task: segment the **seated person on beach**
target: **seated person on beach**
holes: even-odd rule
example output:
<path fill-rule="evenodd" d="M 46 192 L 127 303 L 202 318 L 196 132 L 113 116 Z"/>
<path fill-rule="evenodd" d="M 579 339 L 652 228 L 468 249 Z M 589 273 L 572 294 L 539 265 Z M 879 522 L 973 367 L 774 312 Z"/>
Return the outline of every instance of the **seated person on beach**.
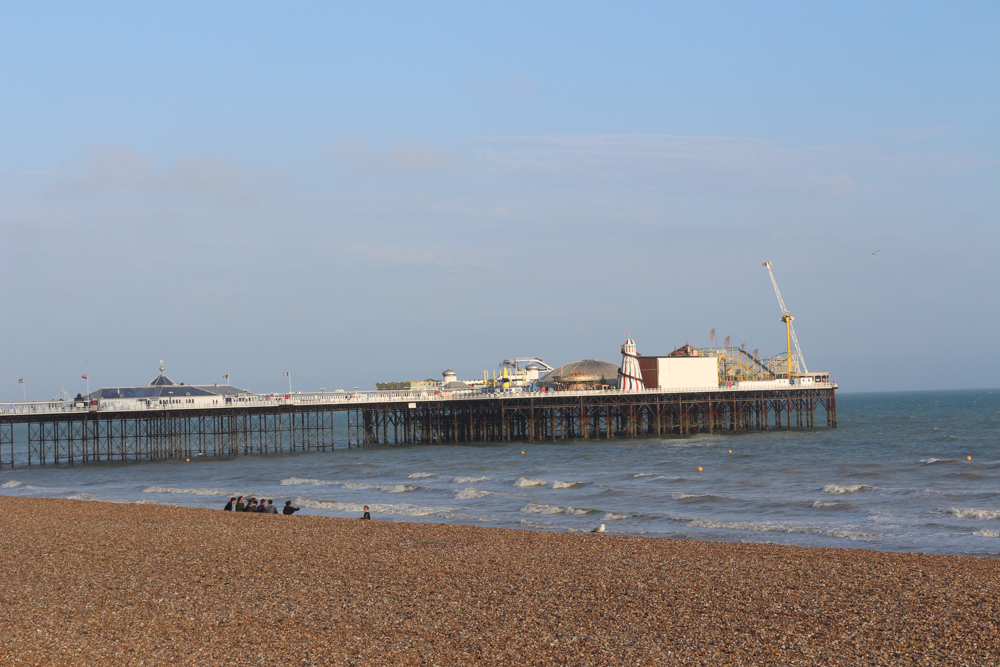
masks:
<path fill-rule="evenodd" d="M 242 512 L 245 510 L 246 506 L 244 502 L 244 496 L 239 496 L 234 509 L 238 512 Z"/>
<path fill-rule="evenodd" d="M 268 499 L 266 508 L 264 512 L 271 514 L 277 514 L 278 512 L 277 508 L 273 504 L 273 499 Z"/>
<path fill-rule="evenodd" d="M 247 512 L 253 512 L 256 510 L 257 502 L 255 498 L 251 498 L 244 511 Z"/>
<path fill-rule="evenodd" d="M 228 503 L 224 506 L 224 511 L 232 511 L 236 502 L 236 498 L 235 497 L 231 497 Z"/>
<path fill-rule="evenodd" d="M 262 513 L 266 512 L 266 503 L 265 499 L 261 499 L 260 503 L 255 507 L 254 511 L 258 513 Z"/>
<path fill-rule="evenodd" d="M 285 506 L 281 512 L 285 515 L 291 515 L 295 513 L 293 512 L 299 511 L 300 507 L 292 507 L 289 499 L 285 504 Z"/>
<path fill-rule="evenodd" d="M 371 518 L 369 510 L 369 509 L 368 505 L 364 506 L 364 513 L 362 517 L 359 517 L 360 520 L 370 520 Z"/>

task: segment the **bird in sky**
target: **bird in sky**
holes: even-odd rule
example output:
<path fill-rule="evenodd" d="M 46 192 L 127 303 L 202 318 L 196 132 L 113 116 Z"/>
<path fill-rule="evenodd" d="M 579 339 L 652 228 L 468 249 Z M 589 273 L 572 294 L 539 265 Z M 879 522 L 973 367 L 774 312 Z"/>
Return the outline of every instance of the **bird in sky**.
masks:
<path fill-rule="evenodd" d="M 873 255 L 877 254 L 880 250 L 876 250 L 875 252 L 868 253 L 872 255 Z"/>

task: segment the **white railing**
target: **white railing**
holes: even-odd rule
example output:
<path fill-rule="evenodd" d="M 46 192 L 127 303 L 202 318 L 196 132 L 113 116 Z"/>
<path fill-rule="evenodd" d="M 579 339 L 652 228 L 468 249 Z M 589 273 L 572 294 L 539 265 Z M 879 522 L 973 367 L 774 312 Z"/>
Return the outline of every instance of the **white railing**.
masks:
<path fill-rule="evenodd" d="M 728 386 L 703 386 L 662 389 L 647 389 L 635 392 L 623 392 L 616 389 L 551 391 L 500 390 L 493 392 L 479 389 L 458 391 L 362 391 L 328 394 L 292 394 L 285 398 L 286 394 L 251 394 L 228 400 L 222 396 L 208 400 L 201 398 L 193 403 L 180 402 L 176 399 L 151 399 L 147 405 L 147 399 L 102 399 L 95 405 L 82 405 L 78 402 L 38 401 L 0 403 L 0 414 L 5 416 L 26 415 L 45 415 L 153 411 L 209 410 L 239 407 L 262 407 L 282 405 L 303 406 L 343 405 L 381 403 L 414 403 L 432 401 L 508 399 L 513 397 L 554 398 L 639 394 L 648 395 L 760 391 L 769 390 L 823 388 L 838 388 L 834 381 L 790 384 L 787 380 L 760 381 L 735 382 Z"/>

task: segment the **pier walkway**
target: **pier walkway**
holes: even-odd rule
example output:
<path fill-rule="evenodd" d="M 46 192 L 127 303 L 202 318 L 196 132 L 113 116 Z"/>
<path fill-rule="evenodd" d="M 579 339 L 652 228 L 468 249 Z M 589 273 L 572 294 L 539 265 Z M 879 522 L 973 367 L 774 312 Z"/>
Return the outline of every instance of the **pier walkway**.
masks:
<path fill-rule="evenodd" d="M 0 404 L 0 466 L 182 458 L 334 450 L 336 433 L 340 448 L 394 444 L 498 442 L 654 436 L 816 427 L 816 411 L 823 410 L 827 427 L 836 428 L 836 384 L 819 383 L 800 385 L 784 380 L 765 382 L 741 382 L 725 386 L 625 392 L 615 390 L 535 392 L 366 391 L 197 397 L 176 396 L 148 399 L 104 399 L 93 401 L 31 401 Z"/>

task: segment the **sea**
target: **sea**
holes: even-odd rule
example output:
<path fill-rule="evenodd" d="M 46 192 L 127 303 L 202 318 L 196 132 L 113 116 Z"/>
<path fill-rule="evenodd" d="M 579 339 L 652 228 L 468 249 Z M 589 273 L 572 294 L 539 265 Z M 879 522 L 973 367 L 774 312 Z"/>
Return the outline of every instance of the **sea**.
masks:
<path fill-rule="evenodd" d="M 375 520 L 460 524 L 561 532 L 590 532 L 604 525 L 606 533 L 662 538 L 1000 557 L 1000 390 L 838 394 L 838 428 L 629 439 L 459 445 L 382 446 L 317 452 L 146 462 L 0 467 L 0 495 L 222 509 L 232 495 L 292 501 L 302 514 L 356 518 L 367 504 Z"/>

